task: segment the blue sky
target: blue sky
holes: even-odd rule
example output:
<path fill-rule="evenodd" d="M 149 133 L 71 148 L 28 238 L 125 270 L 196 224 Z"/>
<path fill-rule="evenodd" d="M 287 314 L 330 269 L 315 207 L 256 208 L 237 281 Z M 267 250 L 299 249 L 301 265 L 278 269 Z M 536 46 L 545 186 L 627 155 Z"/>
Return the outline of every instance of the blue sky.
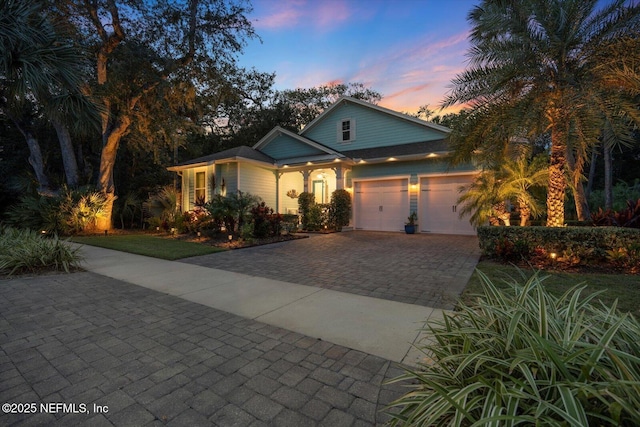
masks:
<path fill-rule="evenodd" d="M 276 72 L 276 89 L 306 88 L 331 83 L 359 82 L 384 94 L 380 105 L 396 110 L 408 112 L 416 111 L 420 105 L 429 104 L 431 108 L 439 107 L 447 91 L 451 79 L 465 68 L 468 30 L 467 15 L 477 0 L 252 0 L 254 10 L 249 16 L 262 43 L 256 40 L 250 42 L 240 59 L 241 64 L 265 72 Z"/>

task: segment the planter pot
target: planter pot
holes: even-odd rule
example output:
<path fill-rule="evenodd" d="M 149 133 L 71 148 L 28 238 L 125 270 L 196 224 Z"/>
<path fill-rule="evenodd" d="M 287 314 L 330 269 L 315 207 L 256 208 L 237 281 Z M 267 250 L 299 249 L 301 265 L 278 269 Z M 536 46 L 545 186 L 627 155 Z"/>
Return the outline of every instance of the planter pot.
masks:
<path fill-rule="evenodd" d="M 405 225 L 405 233 L 408 234 L 415 234 L 417 225 Z"/>

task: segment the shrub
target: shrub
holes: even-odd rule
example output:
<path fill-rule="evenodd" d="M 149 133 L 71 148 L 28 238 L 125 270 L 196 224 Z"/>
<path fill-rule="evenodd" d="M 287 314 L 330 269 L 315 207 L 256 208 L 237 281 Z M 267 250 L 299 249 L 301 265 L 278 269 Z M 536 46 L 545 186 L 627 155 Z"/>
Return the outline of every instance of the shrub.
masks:
<path fill-rule="evenodd" d="M 640 425 L 640 334 L 640 324 L 633 316 L 590 302 L 597 294 L 581 299 L 582 287 L 574 287 L 560 297 L 553 296 L 541 285 L 544 278 L 536 274 L 521 284 L 513 280 L 507 290 L 501 291 L 485 276 L 481 274 L 484 292 L 473 305 L 461 304 L 459 313 L 444 315 L 443 320 L 428 324 L 425 328 L 433 337 L 432 343 L 421 348 L 425 357 L 416 369 L 407 369 L 405 374 L 391 382 L 408 381 L 411 391 L 390 404 L 391 425 L 467 425 L 482 426 L 505 425 L 631 426 Z"/>
<path fill-rule="evenodd" d="M 67 241 L 60 240 L 57 235 L 45 239 L 42 233 L 29 230 L 21 230 L 10 228 L 6 228 L 0 231 L 0 272 L 11 275 L 17 272 L 21 273 L 48 270 L 58 271 L 63 270 L 68 272 L 73 268 L 78 268 L 81 260 L 78 248 L 72 248 Z"/>
<path fill-rule="evenodd" d="M 235 232 L 237 227 L 239 233 L 244 223 L 250 216 L 249 210 L 261 201 L 260 197 L 247 192 L 238 191 L 234 193 L 224 196 L 216 194 L 212 200 L 204 204 L 203 208 L 212 216 L 214 221 L 224 223 L 226 230 L 231 233 Z"/>
<path fill-rule="evenodd" d="M 628 247 L 636 242 L 640 241 L 640 230 L 631 228 L 609 227 L 498 227 L 482 226 L 477 229 L 480 247 L 484 256 L 501 260 L 514 260 L 516 257 L 504 258 L 505 252 L 504 246 L 513 243 L 514 248 L 517 242 L 522 242 L 523 249 L 518 254 L 525 256 L 524 244 L 529 247 L 527 256 L 537 253 L 551 253 L 577 255 L 583 263 L 604 260 L 608 251 L 620 247 Z"/>
<path fill-rule="evenodd" d="M 257 238 L 262 238 L 280 235 L 282 215 L 275 213 L 273 209 L 268 207 L 264 202 L 261 203 L 252 208 L 251 212 L 253 228 L 253 236 Z"/>
<path fill-rule="evenodd" d="M 84 231 L 93 227 L 97 219 L 102 217 L 106 201 L 103 194 L 87 188 L 75 190 L 63 186 L 59 195 L 49 196 L 33 194 L 23 196 L 18 203 L 8 210 L 6 223 L 15 228 L 38 230 L 44 230 L 50 233 L 68 235 Z"/>
<path fill-rule="evenodd" d="M 607 210 L 603 211 L 601 207 L 595 212 L 591 216 L 592 221 L 595 226 L 612 226 L 619 227 L 640 228 L 640 199 L 636 200 L 638 201 L 628 200 L 626 208 L 616 211 Z"/>
<path fill-rule="evenodd" d="M 166 229 L 176 227 L 176 221 L 181 214 L 179 207 L 179 198 L 180 194 L 174 187 L 169 185 L 162 188 L 157 192 L 149 197 L 147 201 L 143 203 L 144 209 L 151 214 L 151 216 L 159 219 L 162 228 Z M 153 220 L 153 223 L 157 223 L 157 220 Z"/>
<path fill-rule="evenodd" d="M 315 197 L 313 193 L 304 192 L 299 194 L 298 199 L 299 213 L 301 217 L 302 228 L 306 230 L 308 229 L 310 210 L 313 205 L 315 205 Z"/>
<path fill-rule="evenodd" d="M 349 225 L 351 214 L 351 197 L 348 191 L 339 188 L 332 193 L 331 197 L 328 222 L 330 227 L 337 230 L 341 230 L 343 226 Z"/>

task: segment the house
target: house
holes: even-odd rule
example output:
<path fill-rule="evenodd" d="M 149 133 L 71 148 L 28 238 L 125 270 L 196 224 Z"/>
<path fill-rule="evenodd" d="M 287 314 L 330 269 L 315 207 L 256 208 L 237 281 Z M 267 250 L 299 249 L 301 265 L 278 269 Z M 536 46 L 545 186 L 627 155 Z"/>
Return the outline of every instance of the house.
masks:
<path fill-rule="evenodd" d="M 268 206 L 280 213 L 296 213 L 298 208 L 297 198 L 289 196 L 303 192 L 313 192 L 318 203 L 328 203 L 332 192 L 337 189 L 345 189 L 351 193 L 353 205 L 352 226 L 358 230 L 402 231 L 408 215 L 415 210 L 418 214 L 419 232 L 454 234 L 476 234 L 466 218 L 460 219 L 457 210 L 458 189 L 462 185 L 468 184 L 477 172 L 472 165 L 450 169 L 445 160 L 448 149 L 445 139 L 450 129 L 350 97 L 342 97 L 298 133 L 278 127 L 273 129 L 252 147 L 241 146 L 188 161 L 169 168 L 182 176 L 182 210 L 193 210 L 197 199 L 209 200 L 214 194 L 223 194 L 239 190 L 261 196 Z"/>

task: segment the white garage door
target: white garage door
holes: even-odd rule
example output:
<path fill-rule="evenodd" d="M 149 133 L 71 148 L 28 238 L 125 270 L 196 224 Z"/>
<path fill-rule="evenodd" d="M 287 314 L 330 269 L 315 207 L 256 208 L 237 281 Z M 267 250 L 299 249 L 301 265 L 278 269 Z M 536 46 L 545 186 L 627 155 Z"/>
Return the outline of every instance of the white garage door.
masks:
<path fill-rule="evenodd" d="M 355 225 L 357 229 L 367 230 L 390 231 L 400 231 L 404 229 L 404 224 L 408 215 L 409 204 L 408 191 L 408 180 L 404 179 L 397 179 L 393 180 L 355 182 L 355 210 L 356 212 Z"/>
<path fill-rule="evenodd" d="M 467 216 L 461 219 L 459 217 L 457 201 L 460 195 L 459 190 L 460 186 L 469 184 L 472 180 L 472 177 L 466 176 L 451 176 L 449 177 L 436 177 L 422 178 L 420 183 L 419 218 L 419 228 L 421 232 L 425 232 L 447 234 L 459 234 L 470 235 L 475 234 L 475 230 L 470 224 Z"/>

